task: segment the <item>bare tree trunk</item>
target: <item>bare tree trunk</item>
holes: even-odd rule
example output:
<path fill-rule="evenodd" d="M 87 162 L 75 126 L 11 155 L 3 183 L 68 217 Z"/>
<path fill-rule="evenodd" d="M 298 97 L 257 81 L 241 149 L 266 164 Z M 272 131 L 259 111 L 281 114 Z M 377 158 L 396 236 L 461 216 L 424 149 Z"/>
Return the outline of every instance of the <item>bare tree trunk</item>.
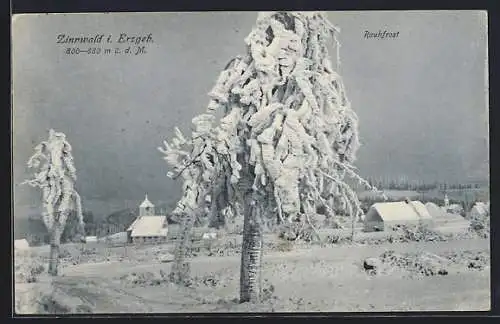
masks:
<path fill-rule="evenodd" d="M 259 207 L 260 202 L 251 194 L 247 194 L 248 197 L 245 201 L 243 240 L 241 256 L 240 285 L 240 302 L 259 302 L 261 295 L 261 275 L 263 240 L 261 218 L 261 210 Z"/>
<path fill-rule="evenodd" d="M 59 257 L 60 245 L 60 239 L 62 232 L 59 227 L 59 224 L 54 224 L 54 227 L 51 234 L 50 243 L 50 253 L 49 266 L 48 273 L 53 276 L 57 276 L 58 274 Z"/>
<path fill-rule="evenodd" d="M 209 227 L 216 228 L 216 229 L 225 228 L 227 224 L 226 223 L 225 214 L 224 216 L 223 211 L 227 204 L 229 200 L 228 193 L 227 179 L 224 177 L 222 177 L 216 181 L 219 181 L 219 183 L 212 192 L 211 216 L 209 222 Z"/>
<path fill-rule="evenodd" d="M 355 225 L 356 217 L 352 211 L 351 212 L 351 241 L 354 242 L 355 230 Z"/>
<path fill-rule="evenodd" d="M 191 234 L 194 224 L 196 216 L 194 213 L 190 214 L 184 212 L 181 216 L 181 231 L 177 238 L 177 242 L 174 254 L 174 260 L 169 277 L 171 281 L 177 284 L 187 284 L 190 276 L 190 269 L 189 264 L 186 260 L 186 258 L 191 239 Z"/>

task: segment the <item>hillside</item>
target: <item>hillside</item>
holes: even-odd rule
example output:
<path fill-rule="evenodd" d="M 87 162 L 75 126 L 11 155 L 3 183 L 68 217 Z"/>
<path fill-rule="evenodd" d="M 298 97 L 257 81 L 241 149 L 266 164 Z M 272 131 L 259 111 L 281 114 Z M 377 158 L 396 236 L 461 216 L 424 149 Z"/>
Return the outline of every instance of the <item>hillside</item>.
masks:
<path fill-rule="evenodd" d="M 43 235 L 48 234 L 44 224 L 40 218 L 22 217 L 17 217 L 14 222 L 14 239 L 18 239 L 27 238 L 34 235 L 38 235 L 42 236 Z"/>
<path fill-rule="evenodd" d="M 113 213 L 107 216 L 105 220 L 106 223 L 116 225 L 120 227 L 124 227 L 120 230 L 125 230 L 125 228 L 129 226 L 132 223 L 139 213 L 139 209 L 137 208 L 128 208 Z"/>
<path fill-rule="evenodd" d="M 21 239 L 26 238 L 32 246 L 48 243 L 50 238 L 49 234 L 40 215 L 34 215 L 29 217 L 19 217 L 15 218 L 14 227 L 14 239 Z M 67 223 L 61 237 L 61 242 L 68 242 L 76 238 L 77 238 L 78 227 L 77 223 L 78 223 L 76 215 L 69 215 Z M 96 222 L 91 212 L 87 211 L 83 211 L 83 216 L 85 224 L 85 230 L 88 235 L 95 235 Z"/>
<path fill-rule="evenodd" d="M 92 213 L 93 223 L 98 224 L 106 223 L 118 225 L 119 228 L 129 226 L 138 214 L 138 206 L 141 200 L 115 200 L 85 199 L 82 200 L 84 209 L 87 213 Z M 35 206 L 18 204 L 14 208 L 13 226 L 15 239 L 27 238 L 35 236 L 42 237 L 47 234 L 45 227 L 41 219 L 41 210 L 40 206 L 34 205 Z M 158 208 L 167 211 L 172 211 L 172 203 L 162 202 L 157 202 Z"/>

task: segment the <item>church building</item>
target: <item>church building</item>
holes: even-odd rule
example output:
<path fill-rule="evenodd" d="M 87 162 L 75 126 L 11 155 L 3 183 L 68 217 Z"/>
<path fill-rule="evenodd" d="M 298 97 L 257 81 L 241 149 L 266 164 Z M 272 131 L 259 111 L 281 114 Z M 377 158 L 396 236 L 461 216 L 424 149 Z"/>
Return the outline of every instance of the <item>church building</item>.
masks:
<path fill-rule="evenodd" d="M 167 238 L 168 228 L 168 224 L 166 215 L 156 215 L 154 204 L 150 202 L 146 194 L 144 201 L 139 205 L 139 214 L 137 217 L 127 230 L 127 242 L 132 243 L 164 242 Z"/>

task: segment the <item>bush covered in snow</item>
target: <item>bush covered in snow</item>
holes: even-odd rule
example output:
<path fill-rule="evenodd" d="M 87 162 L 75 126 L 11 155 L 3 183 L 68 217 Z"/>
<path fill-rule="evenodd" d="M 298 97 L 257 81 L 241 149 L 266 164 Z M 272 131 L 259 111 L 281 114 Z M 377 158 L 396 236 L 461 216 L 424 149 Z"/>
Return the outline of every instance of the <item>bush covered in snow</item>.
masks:
<path fill-rule="evenodd" d="M 127 286 L 143 286 L 141 287 L 148 286 L 157 286 L 169 282 L 168 278 L 168 274 L 167 274 L 161 270 L 158 272 L 152 272 L 148 271 L 144 272 L 133 272 L 119 277 L 119 280 Z"/>
<path fill-rule="evenodd" d="M 33 253 L 29 251 L 25 251 L 15 250 L 14 260 L 15 272 L 15 283 L 31 283 L 36 282 L 40 274 L 41 274 L 45 271 L 44 260 L 40 257 Z"/>
<path fill-rule="evenodd" d="M 409 272 L 412 274 L 427 276 L 444 275 L 448 274 L 447 266 L 450 262 L 446 259 L 433 254 L 425 253 L 413 254 L 415 255 L 407 254 L 398 254 L 393 251 L 388 251 L 383 253 L 380 257 L 381 262 L 387 266 L 400 268 Z"/>
<path fill-rule="evenodd" d="M 490 208 L 489 203 L 478 202 L 474 205 L 469 214 L 470 224 L 470 230 L 475 232 L 480 236 L 485 238 L 489 237 L 490 227 Z"/>
<path fill-rule="evenodd" d="M 402 234 L 398 237 L 398 241 L 403 242 L 410 242 L 433 241 L 445 241 L 449 238 L 447 235 L 440 233 L 424 225 L 413 225 L 401 224 L 393 227 L 393 231 Z"/>

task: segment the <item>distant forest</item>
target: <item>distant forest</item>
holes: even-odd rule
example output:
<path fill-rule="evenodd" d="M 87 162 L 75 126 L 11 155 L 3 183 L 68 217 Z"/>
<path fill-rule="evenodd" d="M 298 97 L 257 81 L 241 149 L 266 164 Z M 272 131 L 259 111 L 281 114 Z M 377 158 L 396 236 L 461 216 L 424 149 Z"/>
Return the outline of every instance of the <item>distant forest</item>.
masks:
<path fill-rule="evenodd" d="M 85 233 L 88 236 L 96 236 L 101 237 L 112 234 L 125 231 L 135 219 L 139 212 L 138 208 L 131 208 L 118 211 L 103 217 L 94 217 L 93 211 L 84 211 Z M 451 191 L 464 191 L 481 189 L 485 187 L 485 184 L 475 183 L 460 184 L 434 183 L 418 183 L 402 180 L 397 180 L 383 181 L 368 177 L 367 180 L 369 184 L 383 190 L 394 190 L 424 192 L 433 191 L 438 191 L 443 193 Z M 49 236 L 45 227 L 40 217 L 30 217 L 25 232 L 30 234 L 20 236 L 26 237 L 32 246 L 47 244 L 49 243 Z M 70 242 L 78 240 L 76 217 L 69 217 L 68 222 L 70 223 L 66 227 L 61 238 L 62 242 Z M 383 201 L 381 197 L 360 197 L 362 209 L 366 212 L 373 203 Z M 470 210 L 475 202 L 474 200 L 463 200 L 454 198 L 449 196 L 450 203 L 462 205 L 465 210 Z M 174 206 L 173 204 L 157 206 L 157 212 L 166 213 L 169 223 L 175 223 L 175 220 L 170 217 L 170 212 Z M 442 206 L 443 200 L 434 196 L 427 196 L 423 195 L 418 199 L 424 203 L 432 202 Z M 388 201 L 394 201 L 401 200 L 400 198 L 389 197 Z M 354 188 L 358 190 L 364 189 L 353 183 Z"/>
<path fill-rule="evenodd" d="M 405 179 L 399 180 L 382 180 L 371 177 L 368 177 L 367 180 L 370 185 L 379 188 L 377 189 L 394 190 L 402 190 L 423 191 L 438 190 L 444 192 L 451 190 L 466 190 L 479 189 L 485 186 L 485 183 L 451 183 L 453 184 L 435 182 L 431 183 L 427 183 L 415 181 L 410 181 Z"/>

